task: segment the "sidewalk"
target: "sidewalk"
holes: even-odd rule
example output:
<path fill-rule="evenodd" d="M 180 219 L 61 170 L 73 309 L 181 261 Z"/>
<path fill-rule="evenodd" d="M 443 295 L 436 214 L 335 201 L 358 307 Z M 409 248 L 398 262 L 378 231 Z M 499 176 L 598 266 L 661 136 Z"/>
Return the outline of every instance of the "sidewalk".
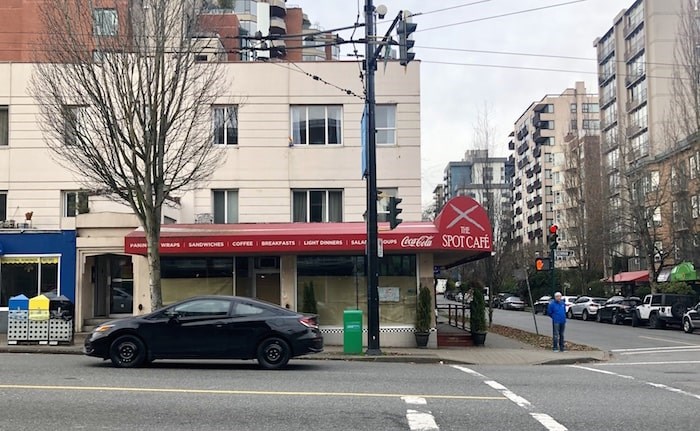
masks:
<path fill-rule="evenodd" d="M 377 356 L 355 355 L 344 355 L 342 346 L 326 346 L 323 353 L 300 357 L 300 359 L 333 360 L 344 360 L 376 362 L 425 363 L 441 363 L 476 365 L 557 365 L 583 363 L 603 361 L 607 359 L 606 354 L 601 351 L 572 351 L 560 353 L 535 348 L 529 345 L 490 332 L 487 336 L 485 347 L 474 347 L 439 349 L 397 348 L 382 348 L 382 355 Z M 82 347 L 85 337 L 90 334 L 79 333 L 75 336 L 73 345 L 48 346 L 44 345 L 7 345 L 6 334 L 0 334 L 0 353 L 35 353 L 58 354 L 82 354 Z"/>

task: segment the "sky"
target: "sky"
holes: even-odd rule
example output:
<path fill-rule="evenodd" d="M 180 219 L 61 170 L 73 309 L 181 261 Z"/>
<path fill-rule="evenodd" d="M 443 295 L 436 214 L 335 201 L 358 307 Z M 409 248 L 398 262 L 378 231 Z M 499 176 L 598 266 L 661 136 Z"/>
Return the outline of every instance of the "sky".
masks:
<path fill-rule="evenodd" d="M 375 7 L 383 3 L 388 9 L 386 20 L 390 22 L 402 8 L 418 15 L 412 18 L 419 28 L 414 35 L 416 59 L 421 61 L 421 128 L 422 202 L 424 207 L 432 203 L 432 191 L 442 180 L 444 169 L 448 162 L 462 159 L 466 149 L 474 149 L 474 128 L 477 115 L 486 111 L 495 133 L 494 145 L 496 155 L 507 155 L 508 136 L 516 120 L 532 102 L 540 100 L 545 94 L 559 94 L 579 81 L 585 81 L 588 92 L 597 93 L 597 67 L 594 39 L 603 35 L 613 24 L 614 16 L 634 2 L 627 0 L 374 0 Z M 366 0 L 291 0 L 286 4 L 301 6 L 313 24 L 329 29 L 352 25 Z M 384 34 L 389 24 L 385 22 L 378 27 L 378 34 Z M 354 38 L 364 37 L 364 28 L 359 28 Z M 345 39 L 350 39 L 350 30 L 339 33 Z M 551 56 L 577 57 L 564 59 Z M 529 9 L 540 9 L 528 12 L 518 13 Z M 530 70 L 534 68 L 555 70 Z"/>

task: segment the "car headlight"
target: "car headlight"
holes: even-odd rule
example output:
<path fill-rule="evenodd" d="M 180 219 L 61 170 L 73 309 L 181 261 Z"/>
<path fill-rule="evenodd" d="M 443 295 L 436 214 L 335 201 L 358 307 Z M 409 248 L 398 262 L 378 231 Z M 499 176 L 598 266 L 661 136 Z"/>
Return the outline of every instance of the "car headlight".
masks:
<path fill-rule="evenodd" d="M 110 324 L 104 324 L 97 327 L 93 330 L 93 333 L 103 333 L 111 329 L 116 325 Z"/>

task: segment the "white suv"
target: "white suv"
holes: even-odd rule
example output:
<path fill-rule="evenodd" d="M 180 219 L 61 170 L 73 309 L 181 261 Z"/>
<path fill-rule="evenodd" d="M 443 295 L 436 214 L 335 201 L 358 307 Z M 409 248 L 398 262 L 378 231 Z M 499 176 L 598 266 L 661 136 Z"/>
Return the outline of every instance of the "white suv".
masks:
<path fill-rule="evenodd" d="M 695 307 L 686 312 L 683 317 L 683 328 L 686 333 L 691 333 L 698 327 L 700 327 L 700 302 Z"/>
<path fill-rule="evenodd" d="M 596 315 L 599 307 L 601 307 L 606 301 L 606 299 L 597 297 L 581 296 L 576 300 L 567 313 L 567 317 L 572 318 L 580 318 L 583 320 L 588 320 Z"/>

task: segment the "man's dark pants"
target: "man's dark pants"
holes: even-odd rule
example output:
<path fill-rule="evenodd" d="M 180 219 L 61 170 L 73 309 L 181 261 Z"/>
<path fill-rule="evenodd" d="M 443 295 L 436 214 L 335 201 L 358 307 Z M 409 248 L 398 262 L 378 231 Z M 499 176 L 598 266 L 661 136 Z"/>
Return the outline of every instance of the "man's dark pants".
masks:
<path fill-rule="evenodd" d="M 553 322 L 553 349 L 556 350 L 564 351 L 564 347 L 565 343 L 564 339 L 565 323 L 557 323 Z"/>

